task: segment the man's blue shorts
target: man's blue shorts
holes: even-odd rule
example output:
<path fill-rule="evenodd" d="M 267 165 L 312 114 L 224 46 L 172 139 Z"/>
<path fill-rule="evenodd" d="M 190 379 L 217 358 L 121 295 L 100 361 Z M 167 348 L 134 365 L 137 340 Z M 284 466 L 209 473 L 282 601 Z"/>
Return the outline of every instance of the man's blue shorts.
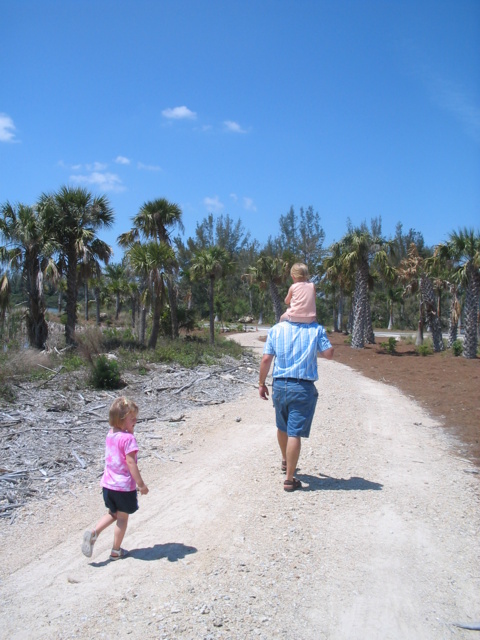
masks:
<path fill-rule="evenodd" d="M 273 382 L 272 393 L 272 399 L 276 414 L 276 425 L 279 430 L 286 432 L 288 436 L 309 438 L 309 436 L 318 397 L 318 392 L 313 381 L 299 380 L 288 378 L 275 378 Z"/>

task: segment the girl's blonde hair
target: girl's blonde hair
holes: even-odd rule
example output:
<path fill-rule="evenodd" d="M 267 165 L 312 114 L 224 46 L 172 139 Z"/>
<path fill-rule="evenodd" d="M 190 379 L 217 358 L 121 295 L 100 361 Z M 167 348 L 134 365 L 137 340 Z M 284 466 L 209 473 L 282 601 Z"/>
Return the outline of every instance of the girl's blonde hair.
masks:
<path fill-rule="evenodd" d="M 109 424 L 113 427 L 119 428 L 123 423 L 126 417 L 131 413 L 135 414 L 137 417 L 139 409 L 137 405 L 134 401 L 130 400 L 124 396 L 115 399 L 110 408 L 109 413 Z"/>
<path fill-rule="evenodd" d="M 305 264 L 301 263 L 296 263 L 291 266 L 290 275 L 298 280 L 306 281 L 309 279 L 308 268 Z"/>

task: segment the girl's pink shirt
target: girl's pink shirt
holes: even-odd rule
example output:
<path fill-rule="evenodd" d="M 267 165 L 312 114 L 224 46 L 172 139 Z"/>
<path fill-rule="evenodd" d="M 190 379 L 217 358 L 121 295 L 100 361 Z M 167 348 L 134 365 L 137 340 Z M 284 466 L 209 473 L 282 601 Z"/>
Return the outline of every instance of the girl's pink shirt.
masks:
<path fill-rule="evenodd" d="M 136 483 L 129 470 L 126 460 L 127 454 L 135 452 L 135 462 L 137 457 L 138 446 L 134 435 L 126 432 L 110 430 L 106 437 L 105 460 L 105 467 L 101 483 L 102 487 L 118 491 L 134 491 L 136 488 Z"/>
<path fill-rule="evenodd" d="M 291 297 L 290 306 L 287 312 L 289 316 L 308 317 L 315 319 L 316 315 L 315 288 L 313 283 L 300 281 L 290 286 Z"/>

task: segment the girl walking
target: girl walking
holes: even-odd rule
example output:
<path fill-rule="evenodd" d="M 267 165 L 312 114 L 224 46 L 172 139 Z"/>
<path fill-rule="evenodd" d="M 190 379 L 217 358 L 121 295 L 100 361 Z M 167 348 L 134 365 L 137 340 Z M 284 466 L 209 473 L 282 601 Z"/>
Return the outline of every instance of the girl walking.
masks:
<path fill-rule="evenodd" d="M 125 557 L 129 553 L 120 547 L 127 529 L 129 515 L 138 510 L 137 487 L 142 495 L 148 494 L 149 490 L 142 478 L 137 465 L 137 457 L 138 447 L 134 434 L 134 430 L 138 413 L 138 406 L 132 401 L 122 396 L 112 403 L 109 413 L 109 423 L 111 427 L 106 437 L 105 466 L 101 482 L 104 501 L 108 511 L 98 522 L 93 530 L 88 530 L 84 533 L 82 551 L 86 557 L 91 557 L 94 545 L 100 533 L 115 522 L 113 546 L 110 555 L 110 560 L 117 560 Z"/>

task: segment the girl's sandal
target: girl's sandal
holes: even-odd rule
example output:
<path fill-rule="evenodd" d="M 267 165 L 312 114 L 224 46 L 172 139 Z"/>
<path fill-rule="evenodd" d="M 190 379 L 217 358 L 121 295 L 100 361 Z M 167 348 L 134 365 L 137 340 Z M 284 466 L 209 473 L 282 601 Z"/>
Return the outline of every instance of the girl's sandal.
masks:
<path fill-rule="evenodd" d="M 111 549 L 110 560 L 117 560 L 125 558 L 128 554 L 128 553 L 129 552 L 124 549 L 121 548 L 117 550 L 115 549 Z"/>
<path fill-rule="evenodd" d="M 87 557 L 92 557 L 93 547 L 98 537 L 98 535 L 95 530 L 93 532 L 88 530 L 84 532 L 82 547 L 82 553 Z"/>

